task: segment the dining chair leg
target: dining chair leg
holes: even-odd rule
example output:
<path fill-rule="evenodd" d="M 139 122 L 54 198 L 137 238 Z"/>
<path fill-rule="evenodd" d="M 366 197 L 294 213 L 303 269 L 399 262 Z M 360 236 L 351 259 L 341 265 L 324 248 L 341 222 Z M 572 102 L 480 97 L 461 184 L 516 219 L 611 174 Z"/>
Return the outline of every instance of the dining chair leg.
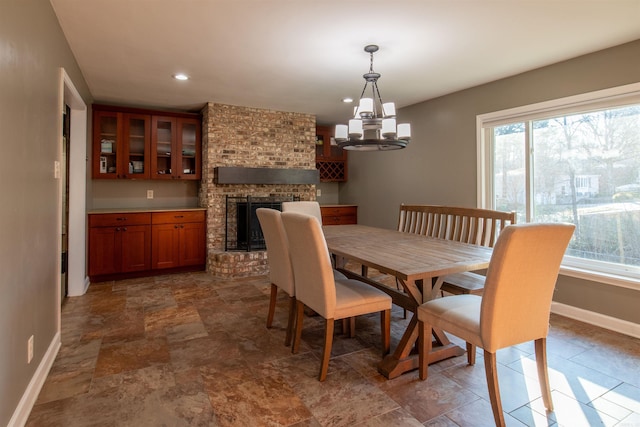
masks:
<path fill-rule="evenodd" d="M 286 333 L 285 342 L 285 346 L 291 345 L 292 337 L 293 333 L 296 314 L 296 298 L 289 296 L 289 310 L 287 326 Z"/>
<path fill-rule="evenodd" d="M 276 285 L 272 283 L 271 285 L 270 294 L 270 299 L 268 311 L 267 322 L 267 328 L 271 328 L 274 316 L 275 309 L 277 297 L 277 293 L 278 289 Z"/>
<path fill-rule="evenodd" d="M 476 346 L 468 342 L 466 344 L 467 355 L 468 365 L 475 365 L 476 357 Z"/>
<path fill-rule="evenodd" d="M 348 318 L 349 328 L 349 338 L 354 338 L 355 336 L 355 322 L 356 318 L 355 316 Z"/>
<path fill-rule="evenodd" d="M 539 380 L 543 401 L 545 406 L 548 411 L 553 411 L 553 404 L 552 400 L 548 374 L 546 351 L 546 338 L 542 338 L 535 340 L 535 347 L 536 361 Z"/>
<path fill-rule="evenodd" d="M 418 341 L 419 349 L 419 378 L 423 380 L 427 379 L 428 375 L 428 356 L 431 351 L 432 347 L 432 342 L 431 325 L 428 325 L 420 320 L 418 323 L 419 337 Z"/>
<path fill-rule="evenodd" d="M 497 369 L 496 354 L 485 350 L 484 353 L 485 369 L 489 396 L 493 412 L 495 422 L 497 427 L 504 427 L 505 425 L 504 417 L 501 402 L 497 373 Z"/>
<path fill-rule="evenodd" d="M 304 304 L 300 301 L 296 301 L 296 311 L 295 328 L 294 341 L 292 347 L 292 353 L 297 353 L 300 345 L 304 314 Z"/>
<path fill-rule="evenodd" d="M 381 333 L 382 337 L 383 357 L 390 353 L 390 334 L 391 314 L 391 310 L 382 310 L 381 313 Z"/>
<path fill-rule="evenodd" d="M 325 334 L 323 354 L 322 359 L 320 372 L 319 377 L 319 381 L 323 381 L 326 379 L 331 352 L 334 329 L 334 319 L 325 319 Z"/>

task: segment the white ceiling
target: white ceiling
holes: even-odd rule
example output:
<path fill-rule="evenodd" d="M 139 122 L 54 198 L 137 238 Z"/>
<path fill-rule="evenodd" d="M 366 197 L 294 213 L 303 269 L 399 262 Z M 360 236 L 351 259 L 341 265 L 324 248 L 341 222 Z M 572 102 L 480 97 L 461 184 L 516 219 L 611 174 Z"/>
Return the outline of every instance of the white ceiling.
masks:
<path fill-rule="evenodd" d="M 353 108 L 339 101 L 347 95 L 358 99 L 364 83 L 361 75 L 369 69 L 369 58 L 362 48 L 368 44 L 378 44 L 381 48 L 374 56 L 374 70 L 382 74 L 378 84 L 384 101 L 394 101 L 401 107 L 640 38 L 640 0 L 224 0 L 51 0 L 61 25 L 95 100 L 104 102 L 186 110 L 200 109 L 206 102 L 212 102 L 315 114 L 319 123 L 345 122 Z M 192 78 L 184 83 L 171 77 L 178 72 L 187 73 Z"/>

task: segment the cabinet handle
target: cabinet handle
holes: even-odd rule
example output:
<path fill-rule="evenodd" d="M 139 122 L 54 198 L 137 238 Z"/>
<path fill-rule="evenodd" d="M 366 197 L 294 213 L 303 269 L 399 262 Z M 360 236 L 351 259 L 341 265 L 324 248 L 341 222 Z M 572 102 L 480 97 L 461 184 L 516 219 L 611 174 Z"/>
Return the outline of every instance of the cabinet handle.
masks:
<path fill-rule="evenodd" d="M 175 215 L 174 218 L 182 218 L 185 216 L 181 215 Z"/>
<path fill-rule="evenodd" d="M 127 228 L 125 227 L 124 226 L 123 231 L 127 231 Z"/>
<path fill-rule="evenodd" d="M 179 227 L 179 225 L 174 225 L 174 229 L 180 228 Z"/>
<path fill-rule="evenodd" d="M 121 231 L 120 230 L 120 228 L 118 227 L 114 230 L 117 232 Z"/>
<path fill-rule="evenodd" d="M 125 217 L 119 217 L 115 219 L 118 221 L 125 221 L 128 219 Z"/>

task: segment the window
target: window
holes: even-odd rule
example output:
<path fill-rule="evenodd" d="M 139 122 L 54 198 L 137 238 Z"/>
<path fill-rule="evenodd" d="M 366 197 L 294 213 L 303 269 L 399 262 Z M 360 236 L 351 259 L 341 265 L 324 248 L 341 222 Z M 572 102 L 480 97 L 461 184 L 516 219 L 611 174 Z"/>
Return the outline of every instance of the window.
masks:
<path fill-rule="evenodd" d="M 564 268 L 600 275 L 617 276 L 623 280 L 627 279 L 637 286 L 640 275 L 640 83 L 628 86 L 505 111 L 478 116 L 479 140 L 479 199 L 482 207 L 517 212 L 517 222 L 570 222 L 577 226 L 563 263 Z"/>

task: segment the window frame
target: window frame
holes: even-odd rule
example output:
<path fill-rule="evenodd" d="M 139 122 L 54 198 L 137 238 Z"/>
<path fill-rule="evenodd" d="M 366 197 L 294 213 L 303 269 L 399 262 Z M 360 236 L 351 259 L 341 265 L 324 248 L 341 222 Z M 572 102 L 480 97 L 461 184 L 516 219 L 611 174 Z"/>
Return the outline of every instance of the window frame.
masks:
<path fill-rule="evenodd" d="M 476 116 L 477 162 L 477 204 L 479 208 L 494 209 L 493 178 L 493 164 L 492 129 L 497 126 L 517 122 L 524 122 L 529 129 L 525 134 L 526 166 L 527 171 L 531 171 L 531 163 L 532 154 L 530 142 L 530 124 L 534 120 L 556 115 L 584 112 L 635 104 L 640 104 L 640 82 L 606 89 L 512 108 L 478 115 Z M 631 289 L 640 290 L 640 272 L 633 267 L 623 268 L 610 266 L 605 263 L 574 257 L 565 256 L 559 274 Z M 532 181 L 531 173 L 526 173 L 526 221 L 531 222 L 531 207 Z"/>

